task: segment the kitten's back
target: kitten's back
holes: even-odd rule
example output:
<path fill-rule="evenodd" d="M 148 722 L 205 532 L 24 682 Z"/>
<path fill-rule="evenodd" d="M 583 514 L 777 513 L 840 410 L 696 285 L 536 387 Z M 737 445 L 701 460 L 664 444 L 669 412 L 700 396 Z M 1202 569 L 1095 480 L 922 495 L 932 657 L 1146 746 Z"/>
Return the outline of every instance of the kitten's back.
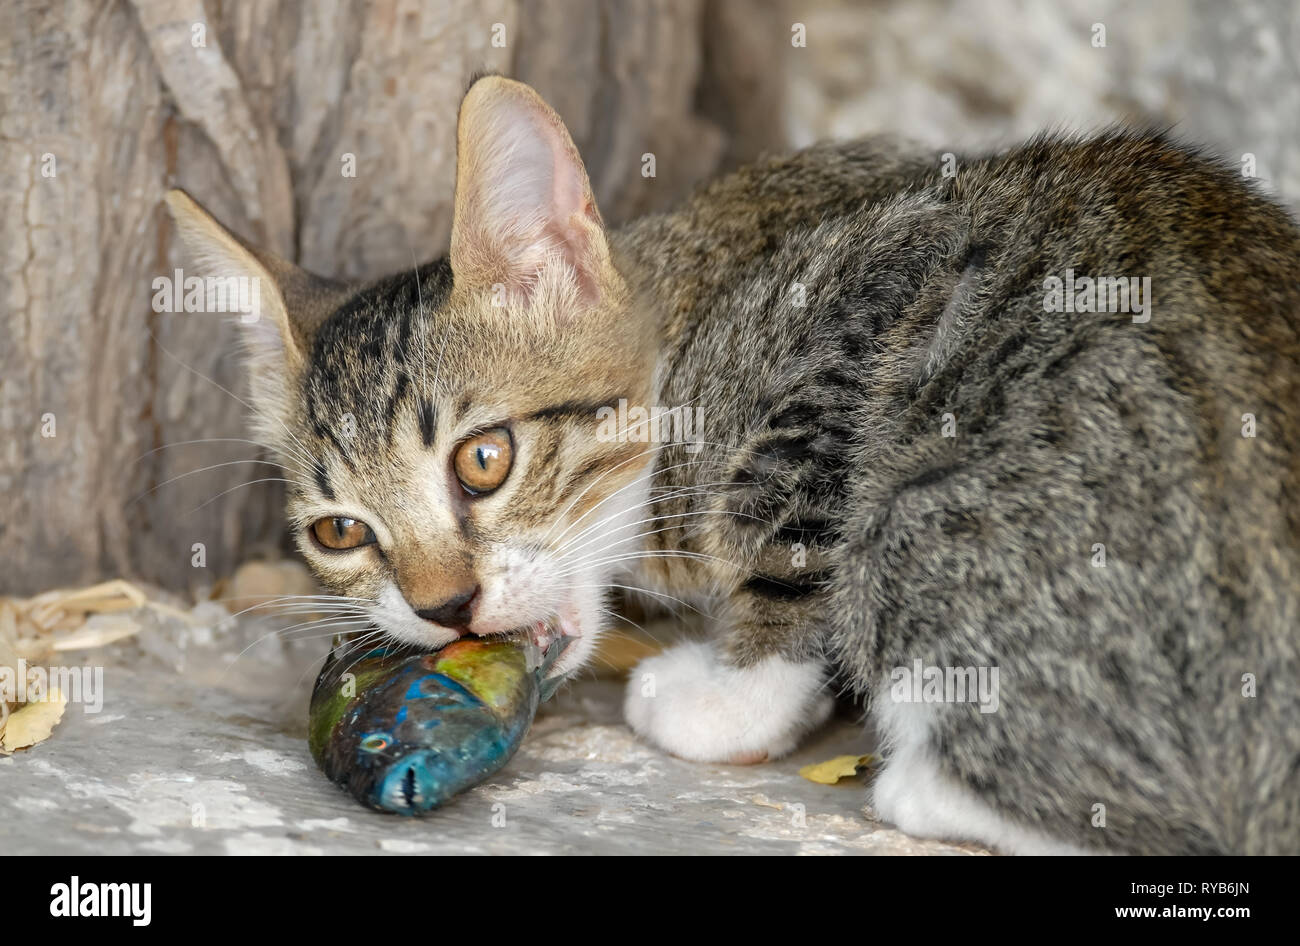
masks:
<path fill-rule="evenodd" d="M 850 535 L 841 549 L 834 607 L 837 640 L 863 684 L 878 690 L 888 670 L 920 658 L 930 665 L 1000 667 L 1004 700 L 996 718 L 945 705 L 926 720 L 946 777 L 978 791 L 990 785 L 1000 811 L 1074 844 L 1137 851 L 1294 851 L 1300 838 L 1300 705 L 1290 681 L 1300 678 L 1300 387 L 1300 243 L 1293 221 L 1229 170 L 1158 139 L 1117 135 L 1081 142 L 1043 141 L 969 168 L 945 195 L 969 228 L 963 274 L 940 315 L 920 305 L 894 326 L 898 340 L 924 338 L 929 359 L 901 386 L 888 383 L 866 402 L 875 425 L 855 463 Z M 1065 277 L 1150 276 L 1150 312 L 1044 312 L 1045 276 Z M 1097 831 L 1089 818 L 1095 804 L 1109 804 L 1108 831 Z M 955 436 L 943 437 L 944 414 L 955 422 Z"/>
<path fill-rule="evenodd" d="M 787 589 L 814 588 L 829 576 L 826 636 L 846 681 L 871 695 L 895 753 L 894 780 L 923 777 L 901 761 L 927 765 L 1013 823 L 1083 848 L 1137 851 L 1295 851 L 1300 845 L 1300 642 L 1300 236 L 1292 219 L 1231 169 L 1154 135 L 1116 133 L 1085 140 L 1045 138 L 998 156 L 960 161 L 949 178 L 938 155 L 909 156 L 877 141 L 822 147 L 752 167 L 706 188 L 680 211 L 634 224 L 617 241 L 632 281 L 666 304 L 666 366 L 660 404 L 707 403 L 710 435 L 731 449 L 699 475 L 730 483 L 723 515 L 659 541 L 779 567 L 809 522 L 830 547 L 809 549 L 808 564 L 775 574 Z M 889 672 L 917 661 L 941 667 L 999 667 L 1003 695 L 998 713 L 982 714 L 973 705 L 890 705 Z M 1048 311 L 1046 279 L 1150 276 L 1151 313 Z M 1091 827 L 1096 804 L 1108 806 L 1107 831 Z M 659 463 L 666 470 L 691 458 L 668 450 Z M 665 473 L 675 487 L 696 473 Z"/>

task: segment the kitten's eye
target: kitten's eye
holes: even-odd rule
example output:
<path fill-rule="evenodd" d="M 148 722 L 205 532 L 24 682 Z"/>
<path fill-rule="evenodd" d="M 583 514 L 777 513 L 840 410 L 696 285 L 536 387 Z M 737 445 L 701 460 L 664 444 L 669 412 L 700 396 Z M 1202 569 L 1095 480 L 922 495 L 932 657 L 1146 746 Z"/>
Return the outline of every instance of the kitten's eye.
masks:
<path fill-rule="evenodd" d="M 376 539 L 372 530 L 364 522 L 344 517 L 328 517 L 317 520 L 311 527 L 311 531 L 318 542 L 327 549 L 336 550 L 348 550 L 374 543 Z"/>
<path fill-rule="evenodd" d="M 488 492 L 497 488 L 506 478 L 512 463 L 512 443 L 509 431 L 504 428 L 495 428 L 476 435 L 463 443 L 457 448 L 454 458 L 455 471 L 462 486 L 472 495 Z"/>

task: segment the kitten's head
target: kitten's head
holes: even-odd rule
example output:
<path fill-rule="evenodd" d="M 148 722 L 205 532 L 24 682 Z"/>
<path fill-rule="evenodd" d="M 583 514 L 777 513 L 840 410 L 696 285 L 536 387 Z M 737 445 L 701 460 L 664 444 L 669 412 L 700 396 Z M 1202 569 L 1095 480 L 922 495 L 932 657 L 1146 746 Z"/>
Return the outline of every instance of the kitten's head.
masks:
<path fill-rule="evenodd" d="M 630 306 L 627 288 L 616 272 L 584 167 L 559 117 L 528 86 L 491 76 L 472 85 L 460 110 L 453 231 L 449 257 L 358 291 L 317 278 L 238 241 L 180 191 L 167 198 L 186 243 L 210 276 L 258 279 L 261 309 L 245 330 L 259 433 L 278 450 L 289 480 L 288 515 L 298 546 L 324 586 L 364 607 L 377 625 L 400 640 L 435 649 L 463 634 L 562 631 L 576 638 L 556 668 L 570 672 L 588 656 L 604 623 L 603 598 L 612 573 L 627 559 L 647 495 L 650 452 L 637 437 L 601 436 L 604 405 L 649 403 L 653 357 L 650 324 Z"/>

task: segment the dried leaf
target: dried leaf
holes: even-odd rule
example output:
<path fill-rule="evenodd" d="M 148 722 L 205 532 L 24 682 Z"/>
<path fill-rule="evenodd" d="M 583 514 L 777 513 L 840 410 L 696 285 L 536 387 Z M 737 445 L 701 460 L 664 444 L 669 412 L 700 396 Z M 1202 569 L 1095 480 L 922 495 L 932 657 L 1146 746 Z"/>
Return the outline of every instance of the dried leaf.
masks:
<path fill-rule="evenodd" d="M 29 747 L 47 739 L 64 714 L 67 698 L 56 688 L 50 688 L 45 700 L 26 704 L 10 714 L 3 731 L 3 750 L 9 752 Z"/>
<path fill-rule="evenodd" d="M 858 756 L 850 755 L 838 756 L 826 761 L 805 766 L 799 770 L 799 774 L 806 779 L 817 783 L 830 785 L 835 784 L 842 779 L 854 776 L 859 769 L 870 766 L 875 760 L 871 754 Z"/>
<path fill-rule="evenodd" d="M 101 622 L 93 625 L 89 622 L 81 627 L 60 635 L 53 645 L 54 651 L 80 650 L 100 647 L 137 634 L 141 629 L 140 623 L 128 617 L 124 616 L 110 622 Z"/>

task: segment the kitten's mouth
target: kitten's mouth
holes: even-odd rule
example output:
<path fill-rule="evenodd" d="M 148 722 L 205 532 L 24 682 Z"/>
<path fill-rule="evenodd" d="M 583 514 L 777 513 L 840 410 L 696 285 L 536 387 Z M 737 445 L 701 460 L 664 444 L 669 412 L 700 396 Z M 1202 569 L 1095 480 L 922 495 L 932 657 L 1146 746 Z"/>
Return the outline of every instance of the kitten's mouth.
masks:
<path fill-rule="evenodd" d="M 556 620 L 537 621 L 506 633 L 505 636 L 519 639 L 532 645 L 541 658 L 549 658 L 550 663 L 578 636 L 569 632 L 563 622 Z"/>
<path fill-rule="evenodd" d="M 555 621 L 533 621 L 532 623 L 502 633 L 502 637 L 514 638 L 518 641 L 522 641 L 536 647 L 539 654 L 545 654 L 555 642 L 566 637 Z"/>
<path fill-rule="evenodd" d="M 537 621 L 518 632 L 533 643 L 543 654 L 554 643 L 565 635 L 554 621 Z"/>
<path fill-rule="evenodd" d="M 540 670 L 542 681 L 541 700 L 546 701 L 563 682 L 567 676 L 567 672 L 556 672 L 556 664 L 569 646 L 577 639 L 576 635 L 568 634 L 564 623 L 559 621 L 537 621 L 513 633 L 525 641 L 526 648 L 530 651 L 529 666 Z"/>
<path fill-rule="evenodd" d="M 574 667 L 558 670 L 556 666 L 562 656 L 573 657 L 576 651 L 571 648 L 583 635 L 576 616 L 562 609 L 549 617 L 520 625 L 510 630 L 475 636 L 504 638 L 518 641 L 529 654 L 530 666 L 540 666 L 547 678 L 561 679 L 561 675 L 566 676 Z"/>

